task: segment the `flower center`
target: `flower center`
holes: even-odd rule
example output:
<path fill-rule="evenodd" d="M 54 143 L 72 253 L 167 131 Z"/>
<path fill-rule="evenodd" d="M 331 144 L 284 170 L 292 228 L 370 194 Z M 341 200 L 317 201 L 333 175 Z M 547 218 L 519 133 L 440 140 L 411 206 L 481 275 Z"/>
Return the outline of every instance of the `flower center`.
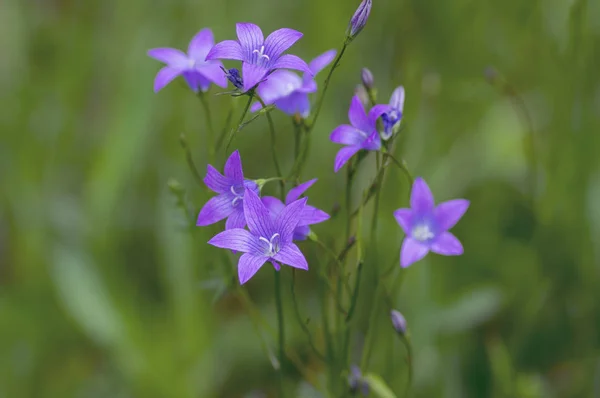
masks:
<path fill-rule="evenodd" d="M 265 53 L 265 46 L 263 45 L 261 45 L 260 49 L 254 49 L 252 53 L 257 55 L 258 56 L 257 63 L 264 58 L 268 63 L 270 61 L 270 57 L 266 54 Z"/>
<path fill-rule="evenodd" d="M 431 239 L 435 236 L 433 232 L 428 224 L 421 224 L 417 225 L 412 229 L 411 234 L 414 239 L 418 241 L 423 242 L 427 241 Z"/>
<path fill-rule="evenodd" d="M 259 240 L 266 243 L 268 245 L 265 249 L 265 253 L 264 254 L 269 257 L 272 257 L 278 253 L 280 249 L 279 243 L 280 243 L 280 233 L 276 233 L 272 235 L 270 239 L 265 238 L 263 237 L 259 237 Z"/>
<path fill-rule="evenodd" d="M 234 208 L 239 202 L 241 202 L 243 199 L 243 193 L 238 193 L 235 188 L 236 187 L 232 185 L 230 188 L 231 193 L 234 195 L 234 198 L 231 203 Z"/>

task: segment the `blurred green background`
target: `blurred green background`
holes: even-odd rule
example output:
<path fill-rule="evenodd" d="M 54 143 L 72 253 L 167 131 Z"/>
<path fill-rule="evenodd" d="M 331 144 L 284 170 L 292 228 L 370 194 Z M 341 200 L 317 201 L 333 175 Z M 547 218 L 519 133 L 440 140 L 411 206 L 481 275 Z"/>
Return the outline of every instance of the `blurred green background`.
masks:
<path fill-rule="evenodd" d="M 201 173 L 208 161 L 201 105 L 179 79 L 155 96 L 151 84 L 160 64 L 145 55 L 152 47 L 186 47 L 190 38 L 203 27 L 212 27 L 217 41 L 235 38 L 235 21 L 258 23 L 266 33 L 284 26 L 306 33 L 291 51 L 307 59 L 339 46 L 358 1 L 324 0 L 170 0 L 143 1 L 3 0 L 0 4 L 0 122 L 0 397 L 273 397 L 275 373 L 262 344 L 275 351 L 276 344 L 267 327 L 253 323 L 240 291 L 247 291 L 269 326 L 274 329 L 273 273 L 264 269 L 242 289 L 223 290 L 229 267 L 222 252 L 205 243 L 219 228 L 191 228 L 167 185 L 172 177 L 182 185 L 192 219 L 210 194 L 194 183 L 177 137 L 184 132 Z M 346 112 L 363 65 L 372 68 L 382 103 L 398 84 L 406 86 L 405 126 L 396 155 L 405 158 L 413 172 L 427 179 L 438 201 L 464 196 L 473 204 L 454 232 L 464 243 L 465 255 L 453 258 L 432 255 L 410 268 L 394 304 L 407 318 L 414 345 L 415 363 L 414 397 L 600 397 L 600 166 L 600 2 L 595 0 L 417 1 L 375 0 L 369 24 L 350 47 L 335 75 L 314 135 L 311 158 L 302 178 L 320 178 L 309 192 L 313 204 L 328 210 L 342 201 L 345 173 L 333 174 L 333 159 L 338 147 L 327 139 L 332 128 L 346 121 Z M 378 236 L 382 264 L 397 262 L 402 233 L 392 216 L 393 209 L 406 206 L 406 182 L 394 169 L 384 185 Z M 398 393 L 406 382 L 405 354 L 385 315 L 375 324 L 377 352 L 371 363 Z M 309 383 L 293 372 L 286 381 L 299 397 L 319 397 L 309 384 L 317 384 L 325 368 L 312 357 L 290 308 L 289 269 L 284 269 L 284 295 L 288 340 L 310 373 Z M 269 134 L 263 117 L 242 131 L 232 145 L 241 151 L 246 175 L 254 179 L 275 176 L 265 145 Z M 319 310 L 312 273 L 297 273 L 297 294 L 315 336 Z M 518 93 L 530 115 L 530 124 L 510 96 L 486 81 L 484 71 L 492 65 Z M 274 112 L 285 170 L 292 164 L 292 129 L 288 117 Z M 313 228 L 324 241 L 339 243 L 344 221 L 339 218 Z M 216 124 L 222 126 L 231 102 L 229 96 L 211 98 Z M 301 244 L 313 269 L 321 265 L 323 253 L 310 244 Z M 372 169 L 364 169 L 353 193 L 356 204 L 372 176 Z M 368 319 L 371 286 L 365 285 L 359 317 L 363 325 Z M 538 169 L 535 196 L 528 176 L 531 163 Z M 530 128 L 534 128 L 535 158 L 527 148 Z M 219 152 L 218 169 L 226 157 Z"/>

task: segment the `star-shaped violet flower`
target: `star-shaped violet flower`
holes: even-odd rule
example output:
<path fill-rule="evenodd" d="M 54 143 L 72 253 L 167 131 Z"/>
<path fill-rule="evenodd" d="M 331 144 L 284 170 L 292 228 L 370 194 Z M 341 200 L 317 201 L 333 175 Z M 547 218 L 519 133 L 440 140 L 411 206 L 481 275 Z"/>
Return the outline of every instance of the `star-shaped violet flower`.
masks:
<path fill-rule="evenodd" d="M 154 90 L 156 93 L 178 76 L 182 75 L 189 86 L 194 92 L 203 91 L 207 91 L 212 83 L 222 87 L 227 87 L 227 80 L 221 68 L 223 64 L 219 61 L 205 61 L 206 55 L 208 54 L 214 43 L 213 33 L 210 29 L 206 28 L 198 32 L 192 39 L 189 45 L 187 54 L 177 49 L 171 48 L 157 48 L 149 50 L 147 54 L 151 57 L 168 64 L 157 73 L 154 83 Z"/>
<path fill-rule="evenodd" d="M 238 273 L 240 284 L 244 284 L 267 262 L 271 262 L 276 270 L 280 270 L 280 263 L 296 268 L 307 270 L 308 266 L 306 259 L 300 250 L 292 241 L 294 231 L 300 220 L 307 198 L 297 200 L 284 207 L 277 217 L 273 219 L 267 208 L 253 190 L 246 189 L 243 202 L 244 213 L 248 224 L 249 230 L 238 228 L 230 229 L 222 232 L 213 237 L 208 243 L 216 247 L 228 249 L 243 253 L 238 262 Z"/>
<path fill-rule="evenodd" d="M 403 111 L 405 95 L 404 86 L 399 86 L 394 91 L 391 96 L 389 105 L 390 109 L 381 116 L 383 123 L 384 130 L 381 134 L 382 140 L 387 140 L 392 137 L 396 129 L 400 124 L 403 115 Z"/>
<path fill-rule="evenodd" d="M 308 94 L 316 92 L 317 86 L 314 77 L 334 59 L 336 55 L 336 50 L 330 50 L 320 55 L 311 61 L 309 65 L 312 75 L 306 72 L 301 79 L 296 73 L 285 70 L 278 70 L 269 75 L 266 81 L 260 83 L 257 89 L 258 93 L 266 105 L 274 104 L 278 109 L 291 116 L 298 114 L 304 118 L 308 118 L 310 111 L 310 103 Z M 260 102 L 255 102 L 252 106 L 251 111 L 255 112 L 262 108 Z"/>
<path fill-rule="evenodd" d="M 294 229 L 293 240 L 305 240 L 310 233 L 309 225 L 320 223 L 330 218 L 330 217 L 326 212 L 309 205 L 305 205 L 300 217 L 297 227 Z M 273 219 L 279 216 L 285 207 L 295 201 L 309 188 L 317 181 L 317 179 L 313 179 L 291 189 L 288 193 L 285 200 L 285 205 L 277 198 L 269 196 L 262 196 L 262 201 L 269 210 Z"/>
<path fill-rule="evenodd" d="M 367 115 L 359 96 L 355 95 L 352 99 L 348 114 L 351 125 L 341 125 L 334 129 L 330 136 L 330 140 L 336 143 L 347 145 L 347 146 L 339 150 L 336 156 L 334 168 L 335 172 L 339 171 L 348 160 L 360 150 L 378 151 L 381 147 L 381 140 L 376 128 L 376 120 L 384 113 L 389 110 L 389 105 L 378 104 L 373 107 Z"/>
<path fill-rule="evenodd" d="M 197 219 L 197 226 L 206 226 L 227 218 L 225 229 L 239 228 L 243 228 L 246 224 L 242 202 L 243 202 L 245 190 L 249 189 L 258 194 L 259 188 L 255 181 L 244 179 L 241 160 L 239 152 L 235 150 L 226 161 L 224 169 L 225 175 L 221 175 L 213 166 L 208 165 L 204 182 L 210 189 L 218 194 L 207 202 L 201 210 Z"/>
<path fill-rule="evenodd" d="M 430 251 L 447 256 L 462 255 L 463 247 L 459 240 L 448 230 L 456 224 L 468 209 L 470 202 L 464 199 L 459 199 L 443 202 L 435 206 L 433 195 L 425 181 L 421 178 L 416 178 L 412 188 L 410 202 L 411 208 L 402 208 L 395 211 L 393 215 L 406 234 L 401 250 L 400 259 L 400 267 L 407 267 L 423 258 Z"/>
<path fill-rule="evenodd" d="M 300 32 L 292 29 L 284 28 L 272 32 L 265 40 L 260 27 L 251 23 L 236 23 L 236 29 L 238 40 L 226 40 L 216 44 L 206 56 L 206 60 L 225 59 L 242 61 L 243 92 L 247 91 L 254 87 L 270 73 L 277 69 L 293 69 L 310 72 L 309 68 L 305 61 L 294 55 L 289 54 L 281 55 L 304 35 Z"/>

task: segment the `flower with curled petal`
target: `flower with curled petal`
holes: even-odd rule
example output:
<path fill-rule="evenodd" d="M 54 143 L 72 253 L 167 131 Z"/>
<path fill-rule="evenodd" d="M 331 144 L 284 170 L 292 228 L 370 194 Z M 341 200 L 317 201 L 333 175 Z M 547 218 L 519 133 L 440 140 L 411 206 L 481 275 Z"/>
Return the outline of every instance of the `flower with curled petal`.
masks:
<path fill-rule="evenodd" d="M 404 101 L 405 97 L 405 91 L 403 86 L 399 86 L 393 91 L 389 104 L 390 109 L 380 117 L 382 118 L 384 130 L 380 133 L 383 140 L 387 140 L 391 138 L 400 125 L 403 114 Z"/>
<path fill-rule="evenodd" d="M 206 61 L 205 58 L 214 43 L 213 33 L 210 29 L 206 28 L 198 32 L 192 39 L 189 45 L 187 54 L 177 49 L 171 48 L 156 48 L 148 51 L 149 56 L 167 64 L 157 73 L 154 83 L 154 91 L 157 92 L 177 77 L 182 75 L 188 85 L 194 92 L 207 91 L 212 83 L 222 87 L 227 87 L 227 80 L 221 69 L 222 65 L 220 61 Z"/>
<path fill-rule="evenodd" d="M 283 53 L 302 37 L 302 33 L 292 29 L 284 28 L 274 31 L 265 40 L 262 31 L 257 25 L 250 23 L 236 23 L 236 29 L 238 40 L 226 40 L 216 44 L 206 56 L 206 60 L 226 59 L 242 61 L 243 93 L 253 88 L 272 72 L 277 69 L 294 69 L 311 73 L 309 68 L 305 61 L 294 55 Z"/>
<path fill-rule="evenodd" d="M 280 269 L 280 263 L 299 269 L 308 270 L 308 263 L 300 250 L 292 241 L 294 231 L 299 223 L 307 198 L 297 200 L 284 207 L 275 219 L 256 193 L 250 189 L 246 189 L 244 194 L 243 203 L 244 213 L 249 230 L 238 228 L 230 229 L 222 232 L 213 237 L 208 243 L 216 247 L 228 249 L 243 253 L 238 262 L 238 275 L 240 284 L 246 283 L 267 262 L 271 262 L 278 272 Z"/>
<path fill-rule="evenodd" d="M 459 240 L 448 230 L 456 224 L 468 209 L 470 202 L 464 199 L 457 199 L 443 202 L 435 206 L 433 195 L 425 181 L 420 177 L 415 179 L 411 193 L 410 204 L 411 208 L 402 208 L 395 211 L 394 216 L 406 235 L 401 249 L 400 262 L 401 267 L 407 267 L 420 260 L 431 251 L 443 255 L 449 256 L 462 255 L 463 247 Z"/>

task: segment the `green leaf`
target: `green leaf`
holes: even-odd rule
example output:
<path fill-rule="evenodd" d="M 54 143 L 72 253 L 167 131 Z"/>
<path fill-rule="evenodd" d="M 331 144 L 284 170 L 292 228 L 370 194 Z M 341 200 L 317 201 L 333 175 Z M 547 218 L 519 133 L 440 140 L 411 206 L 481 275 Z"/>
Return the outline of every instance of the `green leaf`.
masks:
<path fill-rule="evenodd" d="M 377 396 L 381 398 L 398 398 L 391 389 L 381 377 L 376 374 L 370 373 L 362 377 L 369 385 L 371 391 Z"/>

